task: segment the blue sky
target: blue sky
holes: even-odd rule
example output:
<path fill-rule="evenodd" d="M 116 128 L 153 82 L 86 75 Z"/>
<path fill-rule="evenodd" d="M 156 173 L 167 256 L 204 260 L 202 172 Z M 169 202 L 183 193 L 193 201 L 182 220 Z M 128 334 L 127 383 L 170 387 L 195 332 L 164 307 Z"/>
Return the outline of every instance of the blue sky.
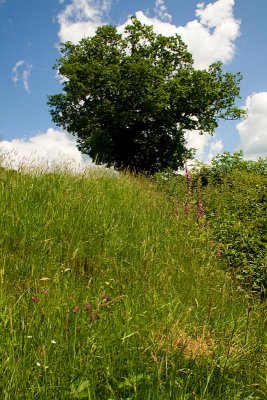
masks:
<path fill-rule="evenodd" d="M 189 145 L 198 148 L 197 157 L 206 161 L 219 152 L 243 149 L 246 157 L 254 159 L 267 156 L 267 79 L 266 75 L 267 53 L 267 26 L 266 22 L 267 10 L 267 0 L 208 0 L 204 2 L 193 0 L 97 0 L 24 0 L 0 0 L 0 139 L 0 153 L 13 152 L 18 158 L 25 159 L 33 153 L 38 157 L 54 161 L 63 154 L 66 158 L 71 157 L 77 161 L 84 161 L 75 146 L 75 138 L 63 132 L 52 123 L 47 104 L 47 95 L 60 92 L 61 88 L 52 67 L 59 55 L 58 46 L 59 41 L 70 40 L 76 42 L 85 35 L 92 35 L 97 27 L 108 22 L 121 28 L 132 14 L 136 14 L 141 21 L 153 25 L 156 32 L 168 35 L 179 33 L 187 44 L 194 57 L 197 68 L 207 68 L 210 63 L 219 60 L 223 61 L 225 71 L 235 72 L 239 71 L 244 75 L 241 84 L 241 98 L 238 102 L 238 106 L 246 106 L 248 110 L 248 117 L 241 122 L 221 122 L 214 137 L 200 136 L 195 132 L 188 135 Z"/>

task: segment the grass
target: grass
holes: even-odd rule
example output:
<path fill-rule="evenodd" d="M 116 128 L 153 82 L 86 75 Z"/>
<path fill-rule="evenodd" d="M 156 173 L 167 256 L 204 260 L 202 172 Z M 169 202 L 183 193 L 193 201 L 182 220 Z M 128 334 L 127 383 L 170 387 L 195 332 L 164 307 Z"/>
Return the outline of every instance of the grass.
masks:
<path fill-rule="evenodd" d="M 0 342 L 1 376 L 0 399 L 52 399 L 131 400 L 260 399 L 266 399 L 266 305 L 236 290 L 229 276 L 217 266 L 217 249 L 211 247 L 209 235 L 204 226 L 184 214 L 184 202 L 185 184 L 181 183 L 181 196 L 175 201 L 155 190 L 152 184 L 142 179 L 96 171 L 73 176 L 64 172 L 29 174 L 0 169 L 0 246 Z"/>

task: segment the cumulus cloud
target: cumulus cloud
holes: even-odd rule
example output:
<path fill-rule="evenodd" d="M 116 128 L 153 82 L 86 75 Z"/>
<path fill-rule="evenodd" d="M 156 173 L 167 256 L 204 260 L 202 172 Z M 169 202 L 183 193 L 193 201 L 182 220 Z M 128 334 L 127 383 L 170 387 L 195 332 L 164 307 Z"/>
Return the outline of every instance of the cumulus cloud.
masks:
<path fill-rule="evenodd" d="M 75 137 L 65 132 L 64 132 L 50 128 L 46 132 L 37 134 L 29 139 L 15 139 L 11 141 L 0 141 L 0 155 L 1 163 L 11 168 L 17 169 L 21 168 L 32 169 L 40 168 L 45 169 L 50 169 L 63 167 L 70 170 L 79 171 L 93 165 L 89 157 L 84 155 L 77 149 Z"/>
<path fill-rule="evenodd" d="M 192 132 L 187 132 L 186 137 L 187 143 L 187 147 L 196 149 L 195 159 L 196 159 L 206 163 L 209 163 L 213 157 L 217 154 L 222 152 L 224 147 L 221 139 L 217 139 L 216 135 L 211 136 L 211 135 L 207 133 L 200 135 L 198 131 L 190 131 Z"/>
<path fill-rule="evenodd" d="M 193 54 L 195 61 L 195 67 L 200 68 L 206 68 L 212 63 L 219 60 L 225 63 L 230 62 L 234 55 L 235 51 L 235 45 L 234 43 L 240 32 L 240 21 L 234 18 L 233 12 L 235 0 L 216 0 L 215 2 L 207 4 L 203 3 L 198 3 L 195 13 L 196 18 L 189 22 L 184 26 L 177 26 L 171 23 L 171 16 L 167 11 L 164 0 L 155 0 L 155 17 L 148 17 L 144 12 L 140 10 L 136 12 L 136 16 L 143 24 L 153 25 L 155 32 L 170 36 L 175 34 L 179 34 L 188 46 L 189 51 Z M 61 42 L 69 40 L 76 43 L 85 36 L 93 36 L 97 28 L 105 23 L 105 18 L 111 6 L 112 0 L 100 0 L 97 2 L 93 0 L 72 0 L 58 16 L 59 27 L 60 27 L 58 34 Z M 119 31 L 122 32 L 131 19 L 128 19 L 125 23 L 118 27 Z"/>
<path fill-rule="evenodd" d="M 31 72 L 33 66 L 31 64 L 24 60 L 19 60 L 12 69 L 12 79 L 15 84 L 19 81 L 21 80 L 23 84 L 24 89 L 28 92 L 30 92 L 29 81 L 30 76 Z"/>
<path fill-rule="evenodd" d="M 260 157 L 265 158 L 267 155 L 267 92 L 262 92 L 258 93 L 254 93 L 247 98 L 245 106 L 248 112 L 247 117 L 242 122 L 238 123 L 236 127 L 238 131 L 240 139 L 238 150 L 242 149 L 244 152 L 244 156 L 248 159 L 252 159 L 256 160 Z"/>
<path fill-rule="evenodd" d="M 208 156 L 208 163 L 210 163 L 213 158 L 218 154 L 223 152 L 224 146 L 222 140 L 216 140 L 214 138 L 209 147 Z"/>
<path fill-rule="evenodd" d="M 184 26 L 177 26 L 165 20 L 160 19 L 158 15 L 155 18 L 147 16 L 143 11 L 137 11 L 135 15 L 143 24 L 152 25 L 156 33 L 168 36 L 179 34 L 187 45 L 195 60 L 195 67 L 201 69 L 206 69 L 212 62 L 221 61 L 226 64 L 231 61 L 235 53 L 235 41 L 240 33 L 240 21 L 234 18 L 233 12 L 234 6 L 234 0 L 218 0 L 207 5 L 204 3 L 199 3 L 195 12 L 196 16 L 195 20 L 190 21 Z M 122 32 L 124 28 L 130 22 L 130 18 L 124 24 L 119 27 L 119 31 Z"/>
<path fill-rule="evenodd" d="M 164 0 L 156 0 L 155 5 L 155 13 L 157 17 L 161 20 L 168 22 L 171 22 L 172 18 L 172 16 L 168 13 L 167 8 L 164 2 Z"/>
<path fill-rule="evenodd" d="M 178 32 L 187 44 L 190 52 L 193 54 L 198 68 L 205 68 L 213 62 L 219 60 L 226 64 L 231 61 L 235 53 L 235 46 L 234 42 L 240 33 L 240 21 L 234 18 L 233 12 L 235 1 L 233 0 L 218 0 L 213 3 L 206 5 L 203 2 L 198 4 L 196 12 L 196 19 L 187 23 L 185 27 L 179 27 Z"/>
<path fill-rule="evenodd" d="M 74 43 L 78 43 L 81 38 L 88 36 L 92 36 L 95 32 L 97 28 L 105 23 L 104 18 L 108 11 L 110 7 L 111 0 L 101 0 L 97 2 L 92 0 L 72 0 L 63 10 L 58 16 L 58 20 L 60 28 L 58 35 L 61 42 L 71 41 Z"/>

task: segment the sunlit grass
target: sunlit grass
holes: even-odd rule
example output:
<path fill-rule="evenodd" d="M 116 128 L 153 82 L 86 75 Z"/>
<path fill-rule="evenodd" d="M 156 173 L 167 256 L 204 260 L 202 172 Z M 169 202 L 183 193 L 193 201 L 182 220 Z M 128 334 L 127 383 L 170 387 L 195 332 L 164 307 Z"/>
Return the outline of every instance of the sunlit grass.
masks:
<path fill-rule="evenodd" d="M 228 275 L 217 267 L 217 251 L 211 248 L 210 239 L 204 227 L 184 214 L 184 186 L 181 182 L 181 195 L 176 202 L 155 191 L 148 181 L 125 175 L 116 175 L 103 170 L 74 175 L 64 172 L 30 174 L 0 169 L 1 252 L 0 256 L 1 308 L 0 341 L 1 372 L 0 399 L 77 399 L 81 398 L 118 400 L 135 399 L 145 400 L 186 399 L 266 399 L 266 306 L 236 291 Z"/>

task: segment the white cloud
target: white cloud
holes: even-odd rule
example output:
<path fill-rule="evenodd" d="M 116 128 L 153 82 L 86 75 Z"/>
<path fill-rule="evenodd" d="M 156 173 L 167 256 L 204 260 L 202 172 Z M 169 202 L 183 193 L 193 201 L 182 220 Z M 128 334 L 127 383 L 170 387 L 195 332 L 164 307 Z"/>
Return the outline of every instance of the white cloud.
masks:
<path fill-rule="evenodd" d="M 245 106 L 248 111 L 247 117 L 242 122 L 238 123 L 236 127 L 239 133 L 240 138 L 240 142 L 238 148 L 243 150 L 245 158 L 255 160 L 260 157 L 265 158 L 267 155 L 267 92 L 262 92 L 258 93 L 254 93 L 247 98 Z"/>
<path fill-rule="evenodd" d="M 189 51 L 193 54 L 195 61 L 195 67 L 200 68 L 206 68 L 212 63 L 219 60 L 225 63 L 232 61 L 235 51 L 235 47 L 234 43 L 240 32 L 240 21 L 234 18 L 233 12 L 235 0 L 217 0 L 210 4 L 199 3 L 195 12 L 196 18 L 188 23 L 184 26 L 177 26 L 171 23 L 171 17 L 168 13 L 165 5 L 164 0 L 155 0 L 155 9 L 156 17 L 153 18 L 147 17 L 143 11 L 137 11 L 136 16 L 142 23 L 154 26 L 155 32 L 168 36 L 179 34 L 188 46 Z M 69 40 L 76 43 L 85 36 L 93 36 L 97 28 L 105 23 L 105 18 L 111 6 L 112 0 L 100 0 L 97 2 L 93 0 L 71 0 L 70 4 L 68 4 L 58 16 L 58 20 L 60 28 L 58 33 L 61 43 Z M 125 26 L 131 22 L 129 18 L 124 24 L 118 27 L 119 32 L 123 31 Z"/>
<path fill-rule="evenodd" d="M 204 2 L 198 4 L 196 12 L 196 19 L 189 22 L 184 26 L 177 26 L 168 22 L 164 22 L 157 18 L 153 18 L 147 17 L 141 10 L 136 13 L 137 18 L 144 24 L 153 25 L 155 32 L 166 36 L 170 36 L 175 34 L 179 34 L 188 46 L 188 50 L 192 53 L 195 61 L 195 67 L 202 69 L 206 68 L 212 63 L 219 60 L 226 63 L 231 61 L 235 53 L 235 47 L 234 43 L 240 32 L 240 21 L 233 17 L 234 0 L 218 0 L 205 6 Z"/>
<path fill-rule="evenodd" d="M 186 133 L 187 147 L 189 148 L 193 148 L 197 150 L 196 153 L 195 158 L 201 160 L 205 157 L 206 151 L 208 146 L 211 139 L 210 135 L 206 134 L 200 135 L 198 131 L 190 131 Z"/>
<path fill-rule="evenodd" d="M 45 169 L 50 169 L 63 167 L 71 170 L 78 171 L 93 165 L 89 157 L 84 155 L 77 149 L 75 137 L 65 132 L 64 132 L 50 128 L 46 132 L 38 134 L 28 139 L 15 139 L 11 141 L 7 141 L 5 140 L 0 142 L 0 155 L 1 163 L 11 168 L 17 169 L 21 168 L 32 169 L 40 168 Z"/>
<path fill-rule="evenodd" d="M 200 135 L 198 131 L 192 131 L 186 133 L 187 147 L 190 148 L 195 148 L 196 150 L 195 158 L 198 160 L 209 163 L 213 157 L 217 154 L 222 152 L 224 147 L 222 140 L 218 140 L 215 135 L 211 136 L 210 134 L 206 133 Z"/>
<path fill-rule="evenodd" d="M 155 5 L 155 13 L 158 18 L 164 21 L 164 20 L 167 22 L 171 22 L 172 18 L 172 16 L 167 12 L 167 8 L 164 2 L 164 0 L 156 0 Z"/>
<path fill-rule="evenodd" d="M 71 1 L 58 16 L 58 20 L 60 27 L 58 34 L 60 42 L 71 41 L 74 43 L 78 43 L 81 38 L 88 36 L 92 36 L 95 32 L 98 27 L 104 24 L 104 17 L 109 9 L 111 0 L 101 0 L 96 3 L 94 0 L 71 0 Z"/>
<path fill-rule="evenodd" d="M 33 66 L 24 60 L 19 60 L 12 69 L 12 80 L 13 80 L 15 84 L 19 81 L 21 80 L 23 84 L 24 89 L 28 92 L 30 92 L 29 81 L 30 76 L 31 72 Z"/>
<path fill-rule="evenodd" d="M 223 152 L 224 147 L 223 143 L 221 139 L 219 140 L 214 140 L 214 138 L 210 145 L 208 153 L 208 163 L 210 163 L 213 158 L 218 154 Z"/>
<path fill-rule="evenodd" d="M 179 27 L 178 32 L 187 44 L 190 52 L 192 53 L 196 61 L 196 66 L 199 68 L 205 68 L 213 62 L 219 60 L 226 64 L 231 61 L 235 53 L 235 47 L 234 42 L 240 33 L 240 21 L 234 18 L 233 12 L 235 1 L 233 0 L 218 0 L 213 3 L 206 5 L 203 3 L 199 3 L 197 7 L 196 14 L 197 19 L 187 23 L 185 27 Z"/>

